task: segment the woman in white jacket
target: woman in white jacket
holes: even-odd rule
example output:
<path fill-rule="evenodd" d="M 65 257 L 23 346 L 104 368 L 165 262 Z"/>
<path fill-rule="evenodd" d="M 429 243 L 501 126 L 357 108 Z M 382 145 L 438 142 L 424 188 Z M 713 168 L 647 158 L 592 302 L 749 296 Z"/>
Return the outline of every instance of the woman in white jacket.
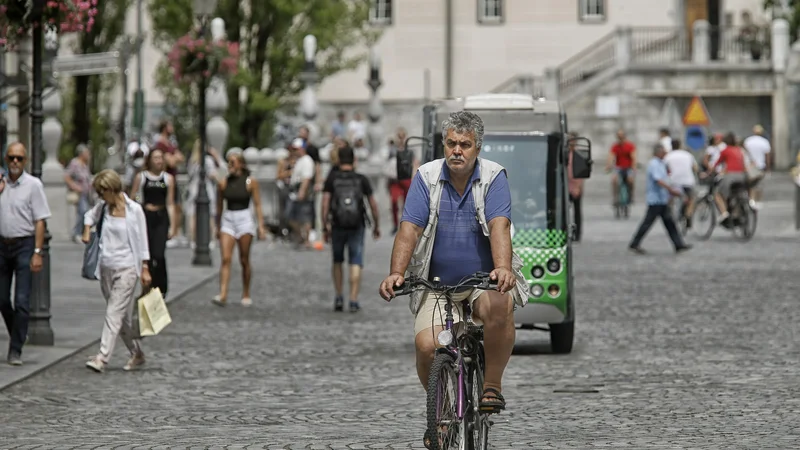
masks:
<path fill-rule="evenodd" d="M 103 218 L 100 236 L 100 252 L 96 274 L 100 282 L 103 295 L 107 303 L 105 322 L 102 333 L 99 353 L 86 363 L 87 367 L 102 374 L 110 358 L 118 335 L 120 335 L 131 355 L 123 370 L 132 370 L 144 364 L 145 358 L 138 339 L 134 338 L 132 319 L 133 308 L 137 285 L 140 280 L 143 287 L 150 286 L 151 280 L 148 264 L 150 258 L 145 217 L 142 207 L 123 192 L 122 180 L 114 170 L 103 170 L 94 178 L 93 187 L 101 200 L 84 217 L 83 242 L 89 243 L 91 228 Z"/>

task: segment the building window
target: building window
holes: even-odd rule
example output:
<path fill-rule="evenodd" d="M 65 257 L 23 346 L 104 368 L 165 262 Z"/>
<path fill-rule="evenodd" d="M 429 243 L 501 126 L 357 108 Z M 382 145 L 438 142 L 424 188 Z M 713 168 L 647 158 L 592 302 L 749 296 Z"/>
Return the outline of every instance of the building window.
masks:
<path fill-rule="evenodd" d="M 502 23 L 503 21 L 504 0 L 478 0 L 478 23 Z"/>
<path fill-rule="evenodd" d="M 370 21 L 372 24 L 387 25 L 392 23 L 392 0 L 371 0 L 370 17 Z"/>
<path fill-rule="evenodd" d="M 606 18 L 605 0 L 579 0 L 579 17 L 581 21 L 604 21 Z"/>

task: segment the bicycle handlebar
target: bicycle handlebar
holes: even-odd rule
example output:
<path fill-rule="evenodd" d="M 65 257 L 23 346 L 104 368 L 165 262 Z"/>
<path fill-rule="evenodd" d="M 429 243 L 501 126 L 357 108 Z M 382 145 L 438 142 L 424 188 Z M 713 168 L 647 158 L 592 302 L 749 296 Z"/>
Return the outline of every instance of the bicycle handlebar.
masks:
<path fill-rule="evenodd" d="M 407 278 L 400 286 L 394 289 L 394 296 L 409 295 L 416 287 L 425 287 L 435 292 L 444 293 L 450 293 L 462 287 L 471 287 L 484 290 L 495 289 L 497 286 L 497 282 L 490 279 L 490 274 L 487 272 L 477 272 L 464 278 L 455 285 L 446 285 L 442 284 L 437 281 L 432 282 L 422 278 L 412 275 Z"/>

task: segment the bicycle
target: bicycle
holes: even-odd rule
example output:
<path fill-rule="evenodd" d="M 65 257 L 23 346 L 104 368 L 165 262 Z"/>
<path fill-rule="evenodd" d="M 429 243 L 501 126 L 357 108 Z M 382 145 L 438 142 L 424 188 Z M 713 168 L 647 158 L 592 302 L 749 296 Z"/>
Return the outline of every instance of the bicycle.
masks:
<path fill-rule="evenodd" d="M 690 219 L 686 214 L 690 199 L 691 189 L 680 187 L 683 191 L 683 195 L 670 198 L 671 213 L 679 232 L 683 236 L 687 236 Z"/>
<path fill-rule="evenodd" d="M 629 211 L 631 192 L 631 187 L 627 178 L 629 174 L 628 170 L 618 171 L 618 195 L 614 205 L 615 218 L 619 219 L 621 217 L 629 218 Z"/>
<path fill-rule="evenodd" d="M 395 296 L 407 295 L 417 288 L 426 288 L 445 297 L 445 326 L 436 339 L 441 347 L 437 349 L 428 380 L 425 442 L 426 448 L 436 450 L 458 449 L 463 450 L 488 450 L 488 433 L 492 424 L 487 411 L 481 411 L 479 404 L 484 394 L 483 386 L 485 366 L 483 340 L 483 328 L 472 321 L 470 307 L 465 301 L 463 319 L 466 331 L 459 337 L 454 329 L 453 304 L 452 295 L 463 286 L 485 290 L 496 289 L 497 283 L 491 280 L 488 272 L 477 272 L 453 286 L 443 285 L 437 276 L 432 282 L 412 275 L 408 277 L 402 285 L 395 290 Z"/>
<path fill-rule="evenodd" d="M 751 207 L 747 182 L 739 184 L 732 185 L 731 193 L 727 201 L 727 206 L 729 213 L 729 217 L 718 224 L 734 232 L 741 240 L 747 241 L 754 235 L 757 224 L 757 212 Z M 710 185 L 707 193 L 697 201 L 693 216 L 693 228 L 700 239 L 705 240 L 709 239 L 716 225 L 716 219 L 718 208 L 714 199 L 717 186 L 722 179 L 722 175 L 717 175 L 709 181 Z M 700 224 L 710 218 L 708 227 L 705 232 Z"/>

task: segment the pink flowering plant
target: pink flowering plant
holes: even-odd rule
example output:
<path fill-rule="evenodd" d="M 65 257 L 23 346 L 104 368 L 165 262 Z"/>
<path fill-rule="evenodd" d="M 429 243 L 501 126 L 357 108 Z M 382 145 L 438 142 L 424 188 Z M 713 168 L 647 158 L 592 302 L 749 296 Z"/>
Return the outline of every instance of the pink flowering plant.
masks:
<path fill-rule="evenodd" d="M 0 44 L 8 48 L 14 48 L 20 39 L 26 37 L 31 29 L 42 27 L 46 29 L 53 29 L 60 33 L 79 32 L 90 32 L 96 20 L 98 0 L 0 0 Z M 41 8 L 41 15 L 39 18 L 33 10 L 37 7 Z"/>
<path fill-rule="evenodd" d="M 197 37 L 191 34 L 183 36 L 176 41 L 168 55 L 168 61 L 175 79 L 178 83 L 191 83 L 199 81 L 203 78 L 208 78 L 215 76 L 229 77 L 238 73 L 239 43 L 222 40 L 215 42 Z"/>

